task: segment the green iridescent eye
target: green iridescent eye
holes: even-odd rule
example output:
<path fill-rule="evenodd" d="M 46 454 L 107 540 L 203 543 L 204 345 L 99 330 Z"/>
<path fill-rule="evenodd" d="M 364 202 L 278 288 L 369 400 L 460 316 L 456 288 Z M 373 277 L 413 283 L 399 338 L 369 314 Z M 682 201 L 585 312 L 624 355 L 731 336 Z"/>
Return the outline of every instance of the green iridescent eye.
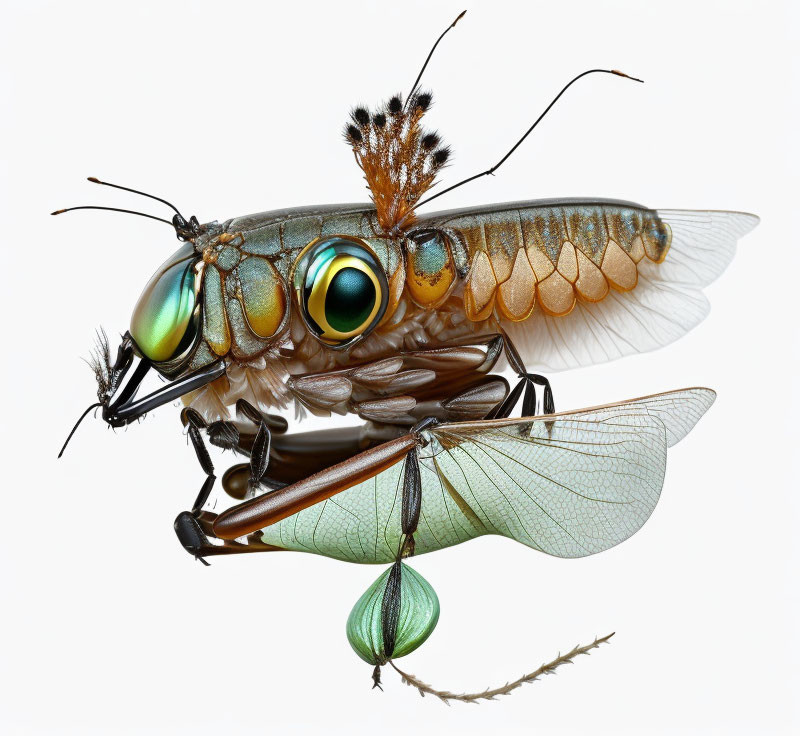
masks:
<path fill-rule="evenodd" d="M 143 355 L 151 361 L 157 363 L 168 361 L 182 354 L 192 345 L 197 333 L 197 321 L 195 311 L 197 296 L 195 264 L 198 258 L 191 243 L 186 243 L 161 266 L 147 284 L 138 301 L 132 315 L 130 333 Z"/>
<path fill-rule="evenodd" d="M 388 301 L 388 285 L 383 268 L 372 250 L 362 241 L 334 235 L 311 244 L 300 255 L 294 269 L 293 285 L 302 316 L 309 330 L 325 344 L 337 348 L 348 346 L 374 329 L 385 312 Z"/>

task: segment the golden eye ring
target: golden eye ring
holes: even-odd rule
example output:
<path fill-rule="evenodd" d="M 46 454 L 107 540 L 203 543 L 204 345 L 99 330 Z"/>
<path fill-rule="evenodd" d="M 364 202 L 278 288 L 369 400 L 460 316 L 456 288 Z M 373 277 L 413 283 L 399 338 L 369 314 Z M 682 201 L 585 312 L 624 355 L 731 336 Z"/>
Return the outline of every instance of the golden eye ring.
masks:
<path fill-rule="evenodd" d="M 326 346 L 336 349 L 349 347 L 369 334 L 380 321 L 386 310 L 388 302 L 388 283 L 383 267 L 373 250 L 362 240 L 347 236 L 337 235 L 314 240 L 299 255 L 292 272 L 292 284 L 304 323 L 311 333 Z"/>

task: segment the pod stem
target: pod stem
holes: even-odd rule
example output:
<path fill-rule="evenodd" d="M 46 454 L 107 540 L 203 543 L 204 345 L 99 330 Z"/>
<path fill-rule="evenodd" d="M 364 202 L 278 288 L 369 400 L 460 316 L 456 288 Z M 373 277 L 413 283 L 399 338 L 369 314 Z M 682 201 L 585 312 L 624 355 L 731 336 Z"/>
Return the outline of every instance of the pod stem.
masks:
<path fill-rule="evenodd" d="M 427 694 L 435 696 L 448 705 L 453 701 L 476 703 L 482 700 L 493 700 L 500 695 L 506 695 L 526 683 L 533 682 L 544 675 L 553 673 L 561 665 L 572 663 L 577 656 L 585 654 L 605 643 L 615 634 L 614 632 L 601 638 L 596 638 L 591 644 L 583 646 L 577 646 L 567 653 L 559 656 L 551 662 L 542 665 L 538 669 L 500 687 L 470 694 L 438 690 L 418 679 L 413 675 L 406 673 L 398 668 L 392 659 L 388 662 L 400 675 L 404 683 L 417 689 L 423 697 Z"/>

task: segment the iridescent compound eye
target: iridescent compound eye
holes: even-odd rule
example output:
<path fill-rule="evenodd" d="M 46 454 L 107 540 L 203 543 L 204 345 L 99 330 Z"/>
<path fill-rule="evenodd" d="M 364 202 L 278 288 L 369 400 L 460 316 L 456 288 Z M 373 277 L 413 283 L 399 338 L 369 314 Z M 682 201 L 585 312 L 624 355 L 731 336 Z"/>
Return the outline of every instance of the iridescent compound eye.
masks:
<path fill-rule="evenodd" d="M 388 300 L 388 284 L 383 268 L 372 250 L 362 241 L 334 235 L 311 244 L 301 254 L 294 268 L 293 285 L 302 316 L 307 327 L 320 341 L 331 347 L 343 348 L 369 333 L 378 323 L 385 312 Z"/>
<path fill-rule="evenodd" d="M 192 243 L 186 243 L 159 268 L 143 290 L 132 315 L 130 333 L 141 352 L 146 358 L 155 363 L 162 363 L 179 357 L 193 345 L 197 334 L 198 315 L 195 310 L 197 298 L 197 282 L 195 266 L 197 256 Z"/>

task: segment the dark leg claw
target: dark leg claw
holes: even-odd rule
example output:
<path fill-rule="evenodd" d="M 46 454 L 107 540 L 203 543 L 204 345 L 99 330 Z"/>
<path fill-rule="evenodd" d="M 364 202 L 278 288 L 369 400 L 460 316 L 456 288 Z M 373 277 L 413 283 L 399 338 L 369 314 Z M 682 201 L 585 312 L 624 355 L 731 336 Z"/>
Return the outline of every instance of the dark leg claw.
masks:
<path fill-rule="evenodd" d="M 210 544 L 207 537 L 201 528 L 196 518 L 192 513 L 184 511 L 179 514 L 174 523 L 174 528 L 180 542 L 186 551 L 192 555 L 206 566 L 210 564 L 203 558 L 209 549 L 213 549 L 213 545 Z"/>

